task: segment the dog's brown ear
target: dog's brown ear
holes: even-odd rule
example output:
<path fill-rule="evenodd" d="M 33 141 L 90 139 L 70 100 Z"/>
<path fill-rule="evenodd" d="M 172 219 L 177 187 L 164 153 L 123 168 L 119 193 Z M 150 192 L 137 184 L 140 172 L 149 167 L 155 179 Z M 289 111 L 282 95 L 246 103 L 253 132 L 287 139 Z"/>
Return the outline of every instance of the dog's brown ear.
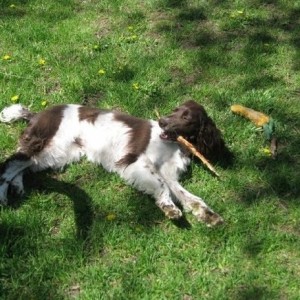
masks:
<path fill-rule="evenodd" d="M 211 118 L 206 115 L 206 120 L 201 120 L 201 124 L 199 132 L 197 138 L 197 142 L 196 146 L 199 151 L 208 159 L 212 162 L 222 162 L 231 163 L 233 156 L 231 152 L 227 147 L 220 131 L 215 124 Z M 202 117 L 203 119 L 203 114 Z"/>
<path fill-rule="evenodd" d="M 204 116 L 202 112 L 199 116 L 200 126 L 197 139 L 197 146 L 202 154 L 209 159 L 217 155 L 218 149 L 220 145 L 220 133 L 218 129 L 216 127 L 214 123 L 208 116 Z"/>

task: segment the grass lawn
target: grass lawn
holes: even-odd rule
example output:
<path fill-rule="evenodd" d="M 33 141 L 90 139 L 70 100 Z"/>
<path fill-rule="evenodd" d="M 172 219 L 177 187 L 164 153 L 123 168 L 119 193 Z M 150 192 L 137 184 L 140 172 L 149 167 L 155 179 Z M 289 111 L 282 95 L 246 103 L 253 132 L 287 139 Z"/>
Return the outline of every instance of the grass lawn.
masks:
<path fill-rule="evenodd" d="M 217 124 L 236 157 L 234 165 L 226 170 L 216 165 L 222 180 L 215 178 L 200 164 L 194 162 L 188 175 L 182 178 L 183 184 L 190 191 L 203 197 L 212 208 L 225 218 L 225 225 L 215 228 L 207 228 L 188 215 L 185 227 L 166 219 L 150 198 L 125 185 L 120 178 L 84 161 L 70 166 L 61 172 L 46 172 L 26 177 L 26 199 L 11 199 L 12 206 L 0 208 L 0 299 L 177 299 L 184 300 L 209 299 L 300 299 L 300 253 L 300 31 L 300 1 L 276 0 L 203 1 L 189 0 L 101 0 L 0 0 L 0 109 L 15 102 L 21 103 L 36 111 L 58 103 L 77 103 L 106 108 L 117 108 L 143 118 L 156 118 L 155 108 L 163 115 L 186 99 L 194 99 L 204 105 Z M 262 133 L 249 121 L 230 112 L 230 105 L 239 103 L 267 113 L 275 120 L 277 138 L 279 142 L 277 159 L 272 159 L 263 149 L 268 146 Z M 15 150 L 17 138 L 25 123 L 9 125 L 0 123 L 0 155 L 2 161 Z"/>

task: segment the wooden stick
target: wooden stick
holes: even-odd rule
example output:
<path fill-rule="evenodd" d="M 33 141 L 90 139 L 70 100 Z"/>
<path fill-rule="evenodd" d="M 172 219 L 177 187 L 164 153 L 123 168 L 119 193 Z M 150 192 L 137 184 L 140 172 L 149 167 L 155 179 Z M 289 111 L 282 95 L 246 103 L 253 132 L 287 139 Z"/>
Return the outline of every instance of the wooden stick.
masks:
<path fill-rule="evenodd" d="M 160 115 L 158 110 L 157 107 L 155 107 L 154 112 L 156 115 L 157 119 L 160 119 Z"/>
<path fill-rule="evenodd" d="M 193 155 L 197 156 L 210 171 L 218 177 L 220 177 L 220 176 L 216 171 L 214 168 L 206 158 L 199 152 L 197 150 L 194 146 L 194 145 L 190 143 L 185 139 L 181 136 L 178 136 L 177 139 L 178 142 L 182 145 L 186 147 Z"/>

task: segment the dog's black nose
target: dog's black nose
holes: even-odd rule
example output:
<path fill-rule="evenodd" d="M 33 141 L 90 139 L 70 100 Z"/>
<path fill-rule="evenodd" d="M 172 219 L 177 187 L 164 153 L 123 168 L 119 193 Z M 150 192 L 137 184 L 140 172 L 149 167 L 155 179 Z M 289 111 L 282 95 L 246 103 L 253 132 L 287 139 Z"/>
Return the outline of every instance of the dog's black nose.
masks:
<path fill-rule="evenodd" d="M 167 120 L 164 118 L 160 118 L 158 122 L 160 127 L 163 128 L 167 126 Z"/>

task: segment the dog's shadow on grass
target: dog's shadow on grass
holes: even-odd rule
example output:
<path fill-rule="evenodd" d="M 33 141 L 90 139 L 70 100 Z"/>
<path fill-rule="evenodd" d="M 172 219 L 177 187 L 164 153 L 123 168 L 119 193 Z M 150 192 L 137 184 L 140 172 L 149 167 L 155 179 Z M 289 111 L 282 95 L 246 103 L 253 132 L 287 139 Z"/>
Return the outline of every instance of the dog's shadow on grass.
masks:
<path fill-rule="evenodd" d="M 25 197 L 13 201 L 10 206 L 16 209 L 22 205 L 30 195 L 32 192 L 37 191 L 44 193 L 49 193 L 54 192 L 65 195 L 72 201 L 73 205 L 75 219 L 76 231 L 77 237 L 81 239 L 85 240 L 89 238 L 89 233 L 93 223 L 94 217 L 94 213 L 92 207 L 92 200 L 90 196 L 81 188 L 74 184 L 55 179 L 50 173 L 46 172 L 35 173 L 33 177 L 31 173 L 24 175 L 24 184 L 26 191 Z"/>
<path fill-rule="evenodd" d="M 96 213 L 93 204 L 93 200 L 86 191 L 76 184 L 63 181 L 55 178 L 55 173 L 48 171 L 41 172 L 35 173 L 32 177 L 32 173 L 25 174 L 24 179 L 24 185 L 26 190 L 25 197 L 18 199 L 14 199 L 9 202 L 10 206 L 16 209 L 20 207 L 33 192 L 40 192 L 44 194 L 53 193 L 53 192 L 67 196 L 72 201 L 75 219 L 76 233 L 79 239 L 88 241 L 91 236 L 91 232 L 94 221 L 99 219 L 95 217 L 95 214 L 103 216 L 103 222 L 107 221 L 104 216 L 106 215 L 105 211 Z M 129 206 L 135 211 L 134 221 L 145 227 L 150 228 L 154 225 L 165 219 L 164 215 L 160 211 L 150 197 L 138 193 L 135 198 L 130 200 Z M 174 224 L 173 225 L 180 229 L 190 229 L 191 225 L 184 214 L 179 220 L 170 221 Z M 147 199 L 142 199 L 143 197 L 147 197 Z"/>

